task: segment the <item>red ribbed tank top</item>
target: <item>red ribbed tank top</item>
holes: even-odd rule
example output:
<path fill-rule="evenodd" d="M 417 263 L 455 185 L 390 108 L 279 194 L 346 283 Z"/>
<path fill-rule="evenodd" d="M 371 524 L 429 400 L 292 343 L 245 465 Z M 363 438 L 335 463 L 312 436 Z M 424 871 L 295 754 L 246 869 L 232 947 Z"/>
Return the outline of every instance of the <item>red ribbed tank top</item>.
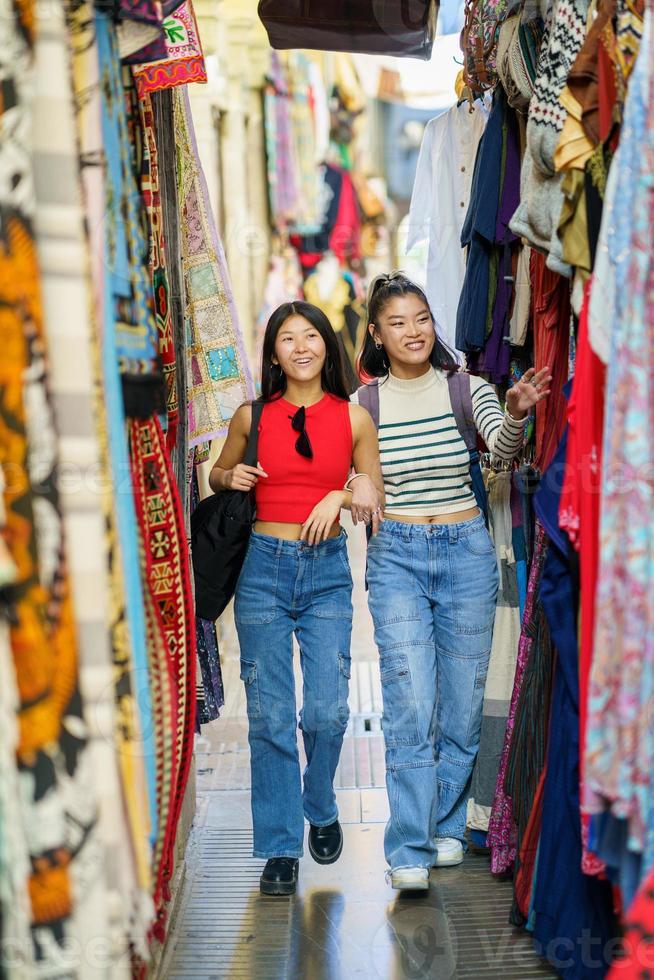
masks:
<path fill-rule="evenodd" d="M 313 459 L 304 458 L 294 449 L 299 434 L 292 429 L 291 420 L 299 408 L 282 397 L 265 405 L 260 422 L 258 452 L 260 464 L 268 476 L 259 480 L 255 488 L 257 519 L 261 521 L 302 524 L 308 517 L 315 505 L 331 491 L 342 489 L 351 469 L 353 441 L 348 402 L 326 393 L 320 401 L 306 409 L 306 429 L 313 451 Z"/>

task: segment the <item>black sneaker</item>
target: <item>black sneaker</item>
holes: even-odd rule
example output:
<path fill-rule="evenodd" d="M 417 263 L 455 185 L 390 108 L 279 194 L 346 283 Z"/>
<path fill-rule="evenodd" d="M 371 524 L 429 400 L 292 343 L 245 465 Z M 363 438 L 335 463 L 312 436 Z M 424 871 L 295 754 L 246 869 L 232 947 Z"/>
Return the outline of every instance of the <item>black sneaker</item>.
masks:
<path fill-rule="evenodd" d="M 299 862 L 297 858 L 280 857 L 282 858 L 272 858 L 268 860 L 260 879 L 260 891 L 266 895 L 290 895 L 295 894 L 298 877 Z"/>
<path fill-rule="evenodd" d="M 309 834 L 309 849 L 312 857 L 317 863 L 326 865 L 336 862 L 342 853 L 343 845 L 343 834 L 340 824 L 337 820 L 328 826 L 320 827 L 311 826 Z"/>

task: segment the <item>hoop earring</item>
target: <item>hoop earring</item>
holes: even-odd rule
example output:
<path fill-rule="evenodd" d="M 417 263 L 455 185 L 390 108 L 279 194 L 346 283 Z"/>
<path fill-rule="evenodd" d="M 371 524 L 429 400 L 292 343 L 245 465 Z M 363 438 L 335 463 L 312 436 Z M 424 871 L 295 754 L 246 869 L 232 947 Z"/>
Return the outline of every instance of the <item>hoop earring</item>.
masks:
<path fill-rule="evenodd" d="M 278 363 L 271 362 L 270 369 L 271 367 L 271 373 L 274 372 L 278 372 L 279 378 L 283 375 L 283 371 L 281 367 Z"/>
<path fill-rule="evenodd" d="M 331 356 L 330 356 L 326 359 L 325 366 L 327 370 L 332 370 L 334 366 Z"/>
<path fill-rule="evenodd" d="M 383 345 L 381 343 L 375 342 L 374 346 L 377 351 L 381 351 L 383 349 Z"/>

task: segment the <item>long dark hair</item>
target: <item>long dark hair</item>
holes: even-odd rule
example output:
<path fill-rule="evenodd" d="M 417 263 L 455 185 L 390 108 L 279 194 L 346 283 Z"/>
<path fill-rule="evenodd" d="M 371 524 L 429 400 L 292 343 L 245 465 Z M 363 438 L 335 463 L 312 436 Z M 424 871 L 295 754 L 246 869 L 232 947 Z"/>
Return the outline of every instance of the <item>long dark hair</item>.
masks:
<path fill-rule="evenodd" d="M 388 275 L 379 275 L 374 278 L 369 287 L 367 307 L 367 320 L 379 329 L 379 319 L 386 306 L 392 299 L 410 294 L 416 295 L 426 306 L 434 320 L 427 297 L 422 289 L 402 272 L 395 272 Z M 368 377 L 385 378 L 389 373 L 390 365 L 384 348 L 378 349 L 370 332 L 366 329 L 363 345 L 359 359 L 360 372 Z M 459 365 L 454 354 L 436 334 L 434 345 L 429 359 L 432 366 L 443 370 L 451 374 L 459 370 Z"/>
<path fill-rule="evenodd" d="M 287 377 L 278 365 L 274 365 L 272 360 L 275 355 L 275 344 L 279 330 L 292 315 L 302 316 L 315 328 L 322 338 L 326 347 L 326 357 L 321 374 L 321 384 L 324 391 L 344 400 L 349 400 L 349 393 L 345 378 L 341 349 L 333 327 L 324 312 L 314 305 L 304 301 L 295 301 L 282 304 L 271 315 L 266 327 L 263 343 L 261 379 L 261 397 L 263 401 L 268 402 L 284 395 L 287 387 Z"/>

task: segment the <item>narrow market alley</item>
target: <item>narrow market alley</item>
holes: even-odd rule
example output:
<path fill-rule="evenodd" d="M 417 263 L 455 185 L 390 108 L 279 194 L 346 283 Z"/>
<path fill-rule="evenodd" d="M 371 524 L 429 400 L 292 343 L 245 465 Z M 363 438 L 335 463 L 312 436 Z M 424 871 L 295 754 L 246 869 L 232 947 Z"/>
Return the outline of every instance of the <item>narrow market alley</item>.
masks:
<path fill-rule="evenodd" d="M 557 975 L 534 953 L 529 935 L 508 925 L 513 885 L 490 877 L 487 857 L 469 853 L 461 866 L 432 872 L 431 889 L 423 896 L 397 895 L 384 880 L 383 835 L 387 815 L 383 739 L 380 728 L 381 692 L 377 656 L 364 590 L 354 588 L 355 613 L 352 652 L 351 717 L 336 782 L 346 847 L 336 864 L 320 868 L 307 853 L 301 862 L 298 893 L 292 898 L 261 896 L 258 881 L 264 862 L 251 857 L 252 838 L 249 793 L 249 757 L 244 689 L 239 679 L 239 654 L 231 615 L 223 616 L 222 650 L 226 702 L 219 719 L 205 727 L 196 749 L 198 804 L 186 857 L 186 879 L 160 975 L 172 980 L 227 978 L 258 980 L 350 980 L 354 977 L 389 980 L 450 980 L 454 978 L 531 978 Z M 364 554 L 362 529 L 349 528 L 349 549 L 355 583 L 363 582 Z"/>
<path fill-rule="evenodd" d="M 0 980 L 610 980 L 654 979 L 654 0 L 0 0 L 0 651 Z"/>

